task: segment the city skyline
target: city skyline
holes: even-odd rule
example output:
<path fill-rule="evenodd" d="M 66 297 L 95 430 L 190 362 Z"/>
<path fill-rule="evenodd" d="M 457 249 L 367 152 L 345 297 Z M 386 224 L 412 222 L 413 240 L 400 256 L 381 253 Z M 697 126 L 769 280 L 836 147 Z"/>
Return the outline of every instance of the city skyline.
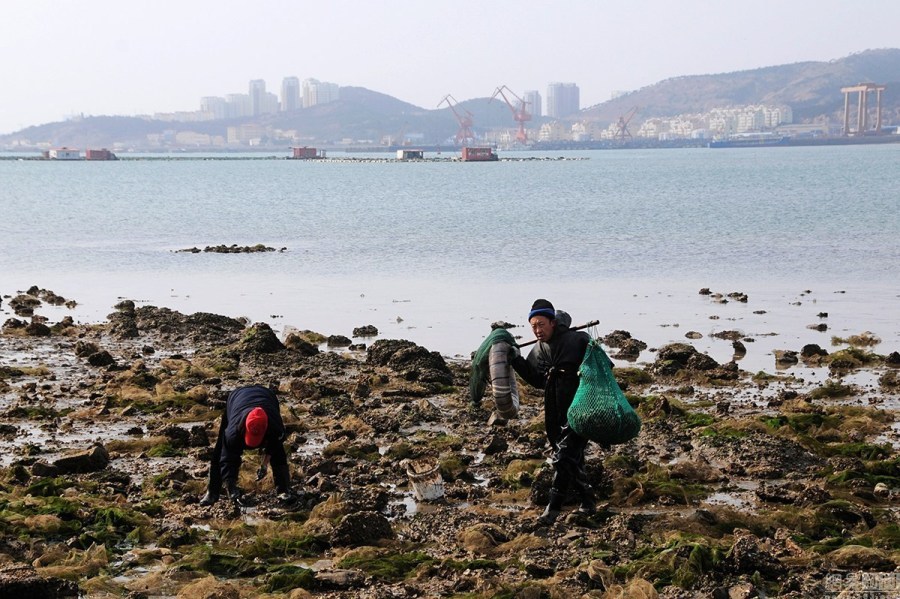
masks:
<path fill-rule="evenodd" d="M 545 82 L 577 82 L 582 108 L 606 101 L 619 92 L 638 89 L 675 76 L 729 72 L 807 61 L 828 61 L 873 48 L 896 47 L 896 23 L 900 21 L 900 3 L 883 0 L 805 0 L 789 3 L 761 0 L 752 6 L 688 0 L 677 3 L 649 0 L 614 6 L 570 0 L 549 5 L 532 0 L 486 4 L 463 0 L 452 7 L 437 4 L 384 6 L 353 0 L 338 5 L 298 4 L 275 0 L 261 3 L 255 13 L 233 1 L 178 3 L 162 0 L 149 8 L 101 0 L 78 4 L 38 0 L 6 6 L 0 28 L 0 49 L 8 58 L 0 63 L 0 78 L 7 93 L 0 95 L 0 133 L 9 133 L 33 125 L 60 121 L 71 115 L 132 115 L 197 110 L 199 99 L 246 89 L 248 80 L 266 80 L 268 93 L 278 94 L 283 75 L 301 73 L 346 87 L 364 87 L 430 110 L 449 92 L 460 101 L 488 96 L 501 84 L 520 94 L 538 89 L 548 109 Z"/>

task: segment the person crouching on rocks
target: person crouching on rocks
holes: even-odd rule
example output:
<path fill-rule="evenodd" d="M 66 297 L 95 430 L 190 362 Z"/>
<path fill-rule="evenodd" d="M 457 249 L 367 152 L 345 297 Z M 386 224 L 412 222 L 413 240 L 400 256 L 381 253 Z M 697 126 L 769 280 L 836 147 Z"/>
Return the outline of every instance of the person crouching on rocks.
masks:
<path fill-rule="evenodd" d="M 573 487 L 582 503 L 576 512 L 583 514 L 593 513 L 596 509 L 594 492 L 587 478 L 584 455 L 588 440 L 578 435 L 568 424 L 567 413 L 576 393 L 579 383 L 578 371 L 591 338 L 586 332 L 570 330 L 571 318 L 564 312 L 555 310 L 552 304 L 545 299 L 537 299 L 532 306 L 527 319 L 538 342 L 525 359 L 520 354 L 512 360 L 513 369 L 529 384 L 544 391 L 544 410 L 546 435 L 554 452 L 552 462 L 554 469 L 549 503 L 538 521 L 542 524 L 552 524 L 558 516 L 569 488 Z"/>
<path fill-rule="evenodd" d="M 285 431 L 276 394 L 269 388 L 259 385 L 238 387 L 228 395 L 216 443 L 210 462 L 208 491 L 200 500 L 201 505 L 211 505 L 218 501 L 224 480 L 228 497 L 238 506 L 245 506 L 250 504 L 237 484 L 244 449 L 261 448 L 271 465 L 276 491 L 280 495 L 289 496 L 290 477 L 286 454 L 283 445 Z"/>

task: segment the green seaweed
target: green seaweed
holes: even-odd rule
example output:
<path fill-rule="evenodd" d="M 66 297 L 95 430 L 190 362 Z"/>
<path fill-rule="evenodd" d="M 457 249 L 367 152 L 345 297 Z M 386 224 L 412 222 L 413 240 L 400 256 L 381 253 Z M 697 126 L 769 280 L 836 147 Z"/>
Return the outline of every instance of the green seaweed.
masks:
<path fill-rule="evenodd" d="M 315 573 L 310 569 L 293 565 L 280 565 L 271 569 L 269 574 L 265 578 L 265 583 L 263 590 L 267 592 L 272 593 L 288 591 L 295 588 L 312 589 L 315 583 Z"/>
<path fill-rule="evenodd" d="M 150 457 L 164 457 L 164 458 L 181 456 L 184 455 L 182 451 L 175 449 L 168 441 L 154 446 L 147 451 L 147 455 Z"/>
<path fill-rule="evenodd" d="M 338 563 L 340 568 L 357 568 L 378 579 L 390 582 L 395 582 L 403 579 L 411 572 L 422 564 L 432 564 L 435 560 L 423 552 L 416 551 L 412 552 L 374 556 L 357 556 L 351 555 L 344 558 Z"/>

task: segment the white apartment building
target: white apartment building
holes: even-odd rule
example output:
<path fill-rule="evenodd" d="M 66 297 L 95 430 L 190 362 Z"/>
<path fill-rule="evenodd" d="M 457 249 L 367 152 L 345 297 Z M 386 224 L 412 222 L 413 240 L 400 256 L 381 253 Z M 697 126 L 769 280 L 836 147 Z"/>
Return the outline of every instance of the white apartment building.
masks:
<path fill-rule="evenodd" d="M 320 104 L 330 103 L 339 99 L 339 86 L 333 83 L 323 82 L 310 78 L 303 81 L 302 91 L 303 95 L 302 100 L 303 107 L 306 108 Z"/>
<path fill-rule="evenodd" d="M 239 118 L 251 116 L 250 101 L 250 96 L 247 94 L 229 94 L 225 96 L 226 104 L 226 118 Z"/>
<path fill-rule="evenodd" d="M 289 112 L 302 108 L 301 99 L 301 87 L 299 77 L 291 77 L 285 77 L 282 82 L 280 110 L 283 112 Z"/>
<path fill-rule="evenodd" d="M 542 116 L 542 98 L 540 94 L 537 90 L 528 90 L 524 92 L 523 99 L 526 103 L 527 107 L 526 110 L 534 117 L 538 117 Z"/>
<path fill-rule="evenodd" d="M 561 118 L 573 115 L 580 110 L 580 91 L 578 87 L 575 83 L 549 83 L 547 90 L 547 116 L 554 118 Z"/>
<path fill-rule="evenodd" d="M 212 120 L 224 119 L 227 118 L 227 102 L 225 98 L 221 97 L 210 96 L 201 98 L 201 112 L 204 112 L 208 114 Z"/>

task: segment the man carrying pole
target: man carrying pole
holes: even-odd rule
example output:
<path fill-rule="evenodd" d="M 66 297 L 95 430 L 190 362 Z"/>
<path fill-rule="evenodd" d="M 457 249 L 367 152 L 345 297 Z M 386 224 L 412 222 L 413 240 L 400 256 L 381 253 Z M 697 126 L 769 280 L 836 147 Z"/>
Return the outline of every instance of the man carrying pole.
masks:
<path fill-rule="evenodd" d="M 570 329 L 571 319 L 564 311 L 557 312 L 547 299 L 537 299 L 529 312 L 528 320 L 536 339 L 536 344 L 525 359 L 517 354 L 512 361 L 513 368 L 529 384 L 544 391 L 544 410 L 546 435 L 554 452 L 552 462 L 554 469 L 549 502 L 538 522 L 551 525 L 559 515 L 567 492 L 571 486 L 579 496 L 581 503 L 577 513 L 592 514 L 596 508 L 594 492 L 588 481 L 584 466 L 584 453 L 588 441 L 570 428 L 566 415 L 579 386 L 578 371 L 585 354 L 590 338 L 586 332 Z"/>

